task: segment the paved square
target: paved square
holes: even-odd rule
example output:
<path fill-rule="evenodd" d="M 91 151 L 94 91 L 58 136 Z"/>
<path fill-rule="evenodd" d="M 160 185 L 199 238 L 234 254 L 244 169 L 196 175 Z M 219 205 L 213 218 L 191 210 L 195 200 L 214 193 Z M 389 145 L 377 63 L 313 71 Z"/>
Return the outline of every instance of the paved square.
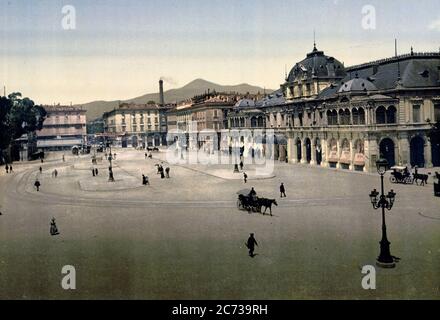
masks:
<path fill-rule="evenodd" d="M 371 189 L 380 187 L 379 175 L 349 172 L 299 165 L 277 163 L 272 176 L 258 179 L 250 174 L 246 186 L 241 178 L 222 177 L 219 173 L 229 170 L 229 166 L 171 165 L 171 179 L 161 179 L 154 165 L 165 159 L 163 151 L 155 154 L 155 159 L 145 159 L 142 151 L 116 149 L 117 158 L 113 163 L 116 182 L 107 182 L 107 161 L 98 163 L 99 175 L 93 178 L 91 171 L 91 156 L 66 156 L 66 162 L 61 162 L 61 153 L 52 153 L 48 161 L 14 165 L 15 174 L 0 174 L 0 298 L 98 299 L 104 298 L 153 299 L 343 299 L 421 298 L 438 299 L 440 294 L 440 199 L 433 196 L 432 177 L 427 186 L 390 184 L 386 176 L 385 190 L 394 189 L 397 194 L 395 205 L 386 217 L 392 255 L 402 258 L 395 269 L 377 269 L 377 290 L 364 290 L 361 285 L 363 265 L 375 265 L 381 234 L 381 214 L 372 208 L 368 195 Z M 278 206 L 273 207 L 273 216 L 237 210 L 237 190 L 252 187 L 262 196 L 277 199 Z M 73 265 L 76 270 L 76 290 L 63 290 L 61 286 L 63 265 Z M 259 244 L 256 257 L 250 258 L 244 243 L 252 231 Z M 51 217 L 55 217 L 61 235 L 51 237 L 48 231 Z M 279 198 L 278 187 L 282 181 L 286 187 L 287 198 Z M 150 177 L 151 186 L 141 186 L 142 173 Z M 36 176 L 41 181 L 41 189 L 38 193 L 33 187 Z M 50 176 L 55 167 L 59 173 L 57 179 Z M 37 172 L 41 164 L 43 173 Z"/>

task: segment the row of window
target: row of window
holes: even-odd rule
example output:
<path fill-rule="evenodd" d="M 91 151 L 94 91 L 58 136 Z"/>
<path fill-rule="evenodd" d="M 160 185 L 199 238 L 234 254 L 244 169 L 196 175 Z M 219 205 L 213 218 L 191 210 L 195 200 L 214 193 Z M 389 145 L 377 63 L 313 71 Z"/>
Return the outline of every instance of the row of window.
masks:
<path fill-rule="evenodd" d="M 144 125 L 139 125 L 139 131 L 137 126 L 133 126 L 132 131 L 133 132 L 144 132 L 145 130 L 145 129 Z M 148 125 L 147 131 L 152 131 L 153 129 L 151 125 Z M 157 125 L 154 126 L 154 131 L 159 131 L 159 126 Z M 122 131 L 124 132 L 126 131 L 126 127 L 124 126 L 122 126 Z"/>
<path fill-rule="evenodd" d="M 250 124 L 251 128 L 258 128 L 265 127 L 266 123 L 265 118 L 262 116 L 254 116 L 250 118 Z M 240 117 L 238 118 L 234 118 L 230 119 L 230 127 L 244 127 L 246 126 L 244 117 Z"/>

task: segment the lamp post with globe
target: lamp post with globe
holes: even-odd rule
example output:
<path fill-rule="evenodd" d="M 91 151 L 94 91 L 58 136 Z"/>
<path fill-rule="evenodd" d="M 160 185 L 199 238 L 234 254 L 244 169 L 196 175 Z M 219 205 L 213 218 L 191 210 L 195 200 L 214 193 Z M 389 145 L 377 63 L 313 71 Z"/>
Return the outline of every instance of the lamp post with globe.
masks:
<path fill-rule="evenodd" d="M 385 216 L 385 209 L 390 210 L 392 209 L 395 199 L 396 194 L 393 190 L 389 191 L 387 195 L 385 195 L 384 190 L 384 175 L 388 169 L 388 161 L 385 159 L 380 159 L 376 162 L 377 170 L 381 178 L 381 190 L 380 194 L 375 188 L 370 194 L 370 199 L 374 209 L 378 209 L 381 208 L 382 212 L 382 238 L 380 242 L 380 253 L 376 263 L 379 266 L 385 268 L 395 268 L 395 261 L 394 257 L 390 254 L 390 243 L 387 238 L 387 234 Z"/>

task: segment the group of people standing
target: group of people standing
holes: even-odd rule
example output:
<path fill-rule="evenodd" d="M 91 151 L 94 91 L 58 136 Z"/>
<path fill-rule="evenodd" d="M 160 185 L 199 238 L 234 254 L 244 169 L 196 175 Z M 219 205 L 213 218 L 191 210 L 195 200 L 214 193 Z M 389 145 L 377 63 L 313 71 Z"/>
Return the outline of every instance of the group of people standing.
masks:
<path fill-rule="evenodd" d="M 162 179 L 166 177 L 166 178 L 170 178 L 170 169 L 171 168 L 167 167 L 164 169 L 162 164 L 156 164 L 157 168 L 157 174 L 160 174 L 161 178 Z"/>
<path fill-rule="evenodd" d="M 13 173 L 13 170 L 12 165 L 10 165 L 6 164 L 5 166 L 5 170 L 7 174 L 9 173 Z"/>

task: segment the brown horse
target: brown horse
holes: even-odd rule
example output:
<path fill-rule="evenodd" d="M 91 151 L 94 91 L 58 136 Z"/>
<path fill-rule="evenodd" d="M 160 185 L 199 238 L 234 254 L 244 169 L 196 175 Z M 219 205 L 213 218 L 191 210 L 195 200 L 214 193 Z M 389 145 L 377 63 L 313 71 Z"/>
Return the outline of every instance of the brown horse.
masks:
<path fill-rule="evenodd" d="M 265 207 L 265 210 L 261 213 L 264 215 L 268 207 L 270 211 L 270 215 L 272 216 L 272 212 L 271 210 L 272 204 L 278 206 L 278 205 L 275 199 L 259 198 L 257 198 L 257 202 L 258 202 L 260 209 L 261 207 L 260 212 L 261 212 L 262 207 Z"/>

